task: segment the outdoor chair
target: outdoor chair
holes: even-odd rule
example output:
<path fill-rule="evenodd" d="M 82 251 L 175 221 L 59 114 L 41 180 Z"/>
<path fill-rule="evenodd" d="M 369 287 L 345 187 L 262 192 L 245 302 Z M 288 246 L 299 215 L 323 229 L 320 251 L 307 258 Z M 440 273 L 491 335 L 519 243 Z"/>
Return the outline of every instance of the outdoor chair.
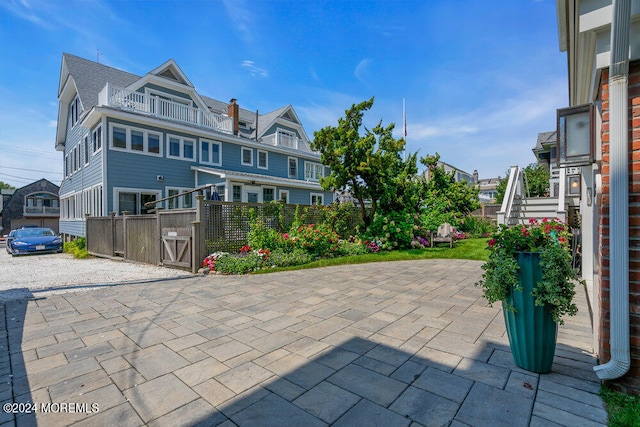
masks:
<path fill-rule="evenodd" d="M 434 244 L 439 243 L 449 243 L 451 249 L 454 245 L 455 235 L 455 228 L 448 223 L 444 223 L 439 226 L 436 234 L 431 233 L 431 247 L 434 247 Z"/>

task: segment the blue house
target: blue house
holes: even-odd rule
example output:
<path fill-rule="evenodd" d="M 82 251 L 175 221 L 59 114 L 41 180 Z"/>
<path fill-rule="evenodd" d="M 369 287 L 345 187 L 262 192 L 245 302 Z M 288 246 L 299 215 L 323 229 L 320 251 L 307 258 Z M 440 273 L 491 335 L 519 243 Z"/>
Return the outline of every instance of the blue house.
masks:
<path fill-rule="evenodd" d="M 262 202 L 279 201 L 296 204 L 330 204 L 333 200 L 333 193 L 323 191 L 318 180 L 329 171 L 320 162 L 320 155 L 309 148 L 309 139 L 292 105 L 264 114 L 241 109 L 234 98 L 228 103 L 202 96 L 173 59 L 169 60 L 142 77 L 72 55 L 63 53 L 58 94 L 59 106 L 55 149 L 64 152 L 64 178 L 60 187 L 60 232 L 69 236 L 85 236 L 85 215 L 103 216 L 115 211 L 117 216 L 127 211 L 133 214 L 146 214 L 152 209 L 144 204 L 210 184 L 222 200 L 238 202 Z M 194 205 L 194 193 L 157 203 L 165 209 L 188 208 Z"/>

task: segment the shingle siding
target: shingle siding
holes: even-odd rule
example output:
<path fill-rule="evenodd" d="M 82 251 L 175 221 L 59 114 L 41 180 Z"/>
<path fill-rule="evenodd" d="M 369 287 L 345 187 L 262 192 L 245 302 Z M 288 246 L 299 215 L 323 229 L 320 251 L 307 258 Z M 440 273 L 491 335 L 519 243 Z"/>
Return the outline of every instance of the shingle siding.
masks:
<path fill-rule="evenodd" d="M 39 180 L 16 190 L 13 194 L 7 201 L 2 210 L 2 223 L 3 233 L 7 234 L 11 228 L 11 221 L 25 217 L 24 216 L 25 197 L 34 193 L 49 193 L 54 195 L 58 195 L 59 190 L 58 186 L 45 179 L 41 179 Z"/>

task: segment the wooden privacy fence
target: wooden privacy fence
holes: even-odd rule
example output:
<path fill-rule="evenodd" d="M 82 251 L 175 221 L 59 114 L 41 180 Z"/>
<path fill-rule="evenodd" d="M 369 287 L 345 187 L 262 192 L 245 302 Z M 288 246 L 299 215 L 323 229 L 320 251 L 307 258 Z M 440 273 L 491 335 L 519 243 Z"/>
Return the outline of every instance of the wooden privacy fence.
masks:
<path fill-rule="evenodd" d="M 500 204 L 482 204 L 480 208 L 475 210 L 476 211 L 471 212 L 471 215 L 476 216 L 486 217 L 494 219 L 498 218 L 497 217 L 497 212 L 500 210 L 501 206 Z"/>
<path fill-rule="evenodd" d="M 289 230 L 298 210 L 299 219 L 306 224 L 319 223 L 326 220 L 330 208 L 323 206 L 302 206 L 296 205 L 225 202 L 204 200 L 203 196 L 197 196 L 197 206 L 191 209 L 171 210 L 158 210 L 156 214 L 115 216 L 114 212 L 108 217 L 86 217 L 86 243 L 88 252 L 95 256 L 122 257 L 127 260 L 190 270 L 195 273 L 200 267 L 202 261 L 208 254 L 219 251 L 236 252 L 246 244 L 252 216 L 256 216 L 267 226 L 281 232 Z M 342 219 L 348 230 L 353 230 L 360 220 L 360 211 L 355 208 Z"/>
<path fill-rule="evenodd" d="M 114 212 L 108 217 L 86 217 L 86 246 L 89 253 L 96 256 L 121 257 L 128 260 L 156 265 L 164 265 L 192 270 L 192 223 L 196 218 L 196 209 L 184 210 L 161 211 L 150 215 L 129 215 L 115 216 Z"/>

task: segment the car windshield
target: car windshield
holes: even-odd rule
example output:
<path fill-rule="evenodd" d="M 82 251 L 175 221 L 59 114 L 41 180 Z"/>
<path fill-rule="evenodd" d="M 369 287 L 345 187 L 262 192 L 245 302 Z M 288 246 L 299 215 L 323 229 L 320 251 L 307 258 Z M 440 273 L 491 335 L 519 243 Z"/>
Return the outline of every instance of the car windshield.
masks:
<path fill-rule="evenodd" d="M 54 231 L 50 229 L 46 228 L 28 228 L 26 229 L 16 230 L 14 238 L 35 237 L 48 236 L 54 236 L 56 235 Z"/>

